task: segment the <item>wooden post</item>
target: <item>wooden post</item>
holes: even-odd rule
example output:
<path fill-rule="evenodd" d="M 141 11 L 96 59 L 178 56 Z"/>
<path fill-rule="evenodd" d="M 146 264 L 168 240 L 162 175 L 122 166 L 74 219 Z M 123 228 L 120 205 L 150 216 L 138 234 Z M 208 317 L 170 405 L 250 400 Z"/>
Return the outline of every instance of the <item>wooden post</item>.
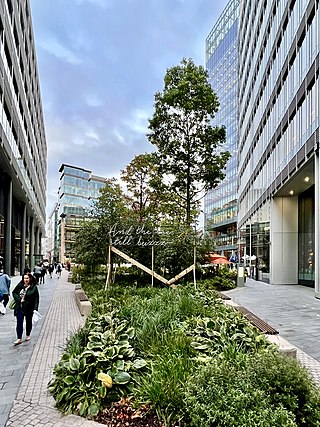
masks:
<path fill-rule="evenodd" d="M 108 257 L 108 268 L 106 282 L 105 286 L 105 290 L 107 290 L 108 289 L 112 279 L 112 255 L 111 246 L 112 248 L 111 236 L 109 236 L 109 240 Z"/>
<path fill-rule="evenodd" d="M 152 288 L 154 285 L 154 246 L 152 246 Z"/>
<path fill-rule="evenodd" d="M 194 261 L 193 268 L 194 284 L 194 288 L 197 289 L 196 280 L 196 244 L 194 244 Z"/>

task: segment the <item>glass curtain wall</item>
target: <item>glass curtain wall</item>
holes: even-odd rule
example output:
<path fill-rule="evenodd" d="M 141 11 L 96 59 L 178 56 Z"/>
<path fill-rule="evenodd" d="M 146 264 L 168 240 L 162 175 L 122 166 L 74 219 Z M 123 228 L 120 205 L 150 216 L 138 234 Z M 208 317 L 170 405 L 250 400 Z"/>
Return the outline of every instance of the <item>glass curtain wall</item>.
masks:
<path fill-rule="evenodd" d="M 277 2 L 256 0 L 252 2 L 242 2 L 240 15 L 239 38 L 239 124 L 238 185 L 238 226 L 241 231 L 240 236 L 258 219 L 259 228 L 270 228 L 270 242 L 265 235 L 265 259 L 270 261 L 270 270 L 273 280 L 279 280 L 279 283 L 298 283 L 298 279 L 312 278 L 312 269 L 308 267 L 312 262 L 312 209 L 309 202 L 313 199 L 302 195 L 312 184 L 312 179 L 303 182 L 302 170 L 306 163 L 312 161 L 319 136 L 319 2 L 314 0 L 281 0 Z M 287 262 L 282 268 L 278 261 L 280 250 L 274 243 L 274 239 L 281 239 L 282 255 L 293 260 L 298 265 L 295 278 Z M 292 202 L 294 198 L 298 200 L 294 211 L 286 210 L 286 206 L 295 206 Z M 269 220 L 265 221 L 263 211 L 268 211 Z M 251 243 L 258 240 L 253 231 Z M 281 228 L 292 227 L 281 234 Z M 298 217 L 295 225 L 292 217 Z M 292 244 L 295 234 L 297 243 Z M 279 205 L 283 206 L 283 211 L 279 210 Z"/>
<path fill-rule="evenodd" d="M 238 20 L 240 0 L 230 0 L 216 24 L 213 28 L 206 40 L 206 68 L 208 72 L 211 86 L 218 97 L 220 105 L 219 110 L 214 119 L 212 124 L 218 126 L 226 126 L 226 142 L 223 148 L 231 153 L 231 157 L 226 167 L 226 177 L 215 189 L 209 191 L 204 200 L 204 220 L 205 232 L 213 237 L 216 245 L 215 250 L 223 253 L 229 257 L 234 256 L 237 249 L 237 234 L 236 230 L 237 212 L 237 145 L 238 141 L 237 126 L 237 95 L 238 73 Z"/>

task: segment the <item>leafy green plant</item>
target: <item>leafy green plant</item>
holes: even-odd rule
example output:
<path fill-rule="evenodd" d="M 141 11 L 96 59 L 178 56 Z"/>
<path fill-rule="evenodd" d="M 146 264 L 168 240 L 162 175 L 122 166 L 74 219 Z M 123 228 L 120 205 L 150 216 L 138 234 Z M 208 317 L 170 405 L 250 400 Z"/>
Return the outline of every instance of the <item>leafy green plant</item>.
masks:
<path fill-rule="evenodd" d="M 193 378 L 188 379 L 185 390 L 185 409 L 188 414 L 190 426 L 208 427 L 215 426 L 247 426 L 251 427 L 262 426 L 270 427 L 287 426 L 312 427 L 319 426 L 320 420 L 319 408 L 320 400 L 319 391 L 303 368 L 294 360 L 283 356 L 275 352 L 256 354 L 230 360 L 212 360 L 210 365 L 199 367 Z"/>
<path fill-rule="evenodd" d="M 126 322 L 110 315 L 106 315 L 90 319 L 90 330 L 87 337 L 87 343 L 82 352 L 77 357 L 66 352 L 54 369 L 55 378 L 50 384 L 49 388 L 56 400 L 57 405 L 65 414 L 76 413 L 87 416 L 95 416 L 109 401 L 118 400 L 121 395 L 131 393 L 133 385 L 131 373 L 145 367 L 146 363 L 142 358 L 135 358 L 135 353 L 130 343 L 134 335 L 134 330 Z M 111 378 L 110 388 L 101 377 L 101 373 Z M 75 346 L 68 344 L 67 349 L 71 350 Z"/>
<path fill-rule="evenodd" d="M 319 393 L 304 369 L 290 359 L 281 358 L 273 346 L 239 313 L 223 304 L 212 287 L 202 284 L 196 291 L 193 286 L 178 286 L 174 289 L 131 286 L 113 286 L 105 293 L 103 280 L 85 279 L 83 286 L 93 305 L 93 310 L 84 327 L 68 340 L 65 353 L 54 369 L 55 377 L 50 386 L 58 407 L 65 413 L 75 413 L 91 418 L 104 409 L 114 400 L 129 396 L 134 405 L 148 404 L 155 411 L 166 426 L 181 425 L 208 427 L 215 426 L 263 426 L 267 427 L 290 426 L 314 427 L 320 425 Z"/>
<path fill-rule="evenodd" d="M 182 411 L 184 399 L 184 384 L 188 377 L 192 374 L 196 362 L 194 357 L 195 353 L 190 346 L 190 339 L 182 333 L 176 333 L 172 332 L 167 334 L 162 333 L 162 341 L 159 337 L 157 344 L 150 349 L 151 357 L 149 363 L 149 369 L 141 375 L 137 383 L 134 394 L 136 401 L 141 403 L 150 402 L 157 415 L 168 427 L 172 421 L 177 422 L 183 418 L 183 411 Z"/>

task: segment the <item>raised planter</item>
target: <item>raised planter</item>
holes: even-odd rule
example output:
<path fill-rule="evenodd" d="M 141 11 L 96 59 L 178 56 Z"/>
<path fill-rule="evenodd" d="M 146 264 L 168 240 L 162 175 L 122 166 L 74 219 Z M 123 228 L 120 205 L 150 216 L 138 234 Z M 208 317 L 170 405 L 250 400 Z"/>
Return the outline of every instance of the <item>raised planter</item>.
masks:
<path fill-rule="evenodd" d="M 83 290 L 80 284 L 76 284 L 75 287 L 75 297 L 77 305 L 82 316 L 89 316 L 92 310 L 92 306 L 87 296 Z"/>

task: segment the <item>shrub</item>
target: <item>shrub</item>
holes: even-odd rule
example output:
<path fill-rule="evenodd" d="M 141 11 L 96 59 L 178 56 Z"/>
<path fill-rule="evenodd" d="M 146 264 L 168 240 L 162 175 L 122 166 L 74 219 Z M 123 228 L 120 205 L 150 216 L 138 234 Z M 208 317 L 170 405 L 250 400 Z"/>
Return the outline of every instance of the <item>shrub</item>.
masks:
<path fill-rule="evenodd" d="M 188 379 L 185 391 L 185 408 L 189 418 L 190 426 L 199 426 L 203 427 L 222 426 L 257 427 L 261 426 L 272 427 L 285 426 L 314 427 L 320 425 L 320 414 L 319 409 L 320 397 L 319 392 L 307 373 L 294 359 L 290 359 L 275 352 L 261 353 L 254 357 L 248 356 L 241 359 L 215 361 L 210 365 L 199 368 L 194 377 Z"/>

